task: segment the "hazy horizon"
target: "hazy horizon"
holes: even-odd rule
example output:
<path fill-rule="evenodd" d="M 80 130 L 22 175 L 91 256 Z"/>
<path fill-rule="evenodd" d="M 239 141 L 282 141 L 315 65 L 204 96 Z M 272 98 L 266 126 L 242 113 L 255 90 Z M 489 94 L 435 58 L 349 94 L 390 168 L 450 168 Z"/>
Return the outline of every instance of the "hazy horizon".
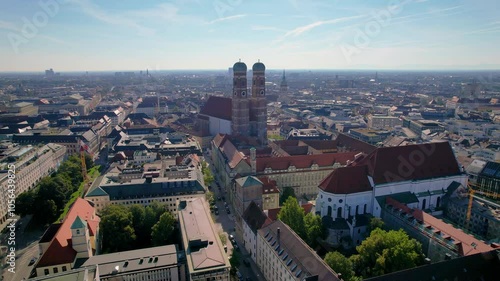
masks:
<path fill-rule="evenodd" d="M 313 0 L 309 1 L 295 0 L 258 1 L 228 0 L 203 1 L 197 0 L 148 1 L 44 0 L 2 1 L 0 7 L 0 56 L 0 72 L 39 72 L 52 67 L 56 72 L 116 71 L 120 69 L 157 70 L 202 70 L 225 69 L 240 59 L 250 66 L 259 59 L 271 69 L 328 70 L 332 69 L 365 70 L 500 70 L 500 58 L 497 48 L 500 44 L 500 17 L 495 0 L 426 0 L 368 1 Z"/>

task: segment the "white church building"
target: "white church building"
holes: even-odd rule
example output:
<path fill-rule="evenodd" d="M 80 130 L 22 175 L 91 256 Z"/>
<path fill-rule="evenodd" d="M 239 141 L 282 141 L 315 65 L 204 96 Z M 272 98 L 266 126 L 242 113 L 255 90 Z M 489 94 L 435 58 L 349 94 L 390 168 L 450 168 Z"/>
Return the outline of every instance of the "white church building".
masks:
<path fill-rule="evenodd" d="M 332 244 L 337 245 L 350 239 L 353 245 L 359 245 L 362 240 L 371 216 L 380 217 L 386 196 L 390 196 L 412 208 L 427 210 L 432 213 L 439 212 L 442 199 L 451 183 L 456 182 L 466 186 L 468 178 L 463 169 L 459 166 L 449 142 L 440 142 L 405 146 L 378 148 L 367 156 L 359 158 L 347 166 L 335 169 L 319 184 L 319 192 L 316 203 L 316 211 L 323 219 L 330 231 L 327 241 Z"/>

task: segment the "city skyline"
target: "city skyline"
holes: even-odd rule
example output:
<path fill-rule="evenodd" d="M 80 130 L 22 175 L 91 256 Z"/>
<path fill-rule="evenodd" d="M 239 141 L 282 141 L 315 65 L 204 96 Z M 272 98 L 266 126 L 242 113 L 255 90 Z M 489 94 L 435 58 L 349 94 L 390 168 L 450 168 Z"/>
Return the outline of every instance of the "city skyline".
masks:
<path fill-rule="evenodd" d="M 362 2 L 280 0 L 269 3 L 262 1 L 225 0 L 207 1 L 192 0 L 154 1 L 139 4 L 134 1 L 46 0 L 13 3 L 6 1 L 0 4 L 0 50 L 0 72 L 37 71 L 52 68 L 57 71 L 168 70 L 199 70 L 226 69 L 239 59 L 249 64 L 260 60 L 272 69 L 343 69 L 352 70 L 375 69 L 427 70 L 500 69 L 500 58 L 494 48 L 499 44 L 500 19 L 493 0 L 477 1 L 466 0 L 458 1 L 452 0 L 442 1 L 422 0 Z"/>

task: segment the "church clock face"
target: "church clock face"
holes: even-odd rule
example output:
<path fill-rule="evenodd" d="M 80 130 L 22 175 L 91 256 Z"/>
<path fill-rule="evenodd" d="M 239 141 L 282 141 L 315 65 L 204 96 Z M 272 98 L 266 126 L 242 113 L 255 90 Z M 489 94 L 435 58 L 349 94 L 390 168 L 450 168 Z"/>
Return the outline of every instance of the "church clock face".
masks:
<path fill-rule="evenodd" d="M 262 91 L 261 89 L 260 94 L 262 97 L 265 93 L 265 91 L 263 90 Z"/>
<path fill-rule="evenodd" d="M 246 96 L 246 92 L 244 91 L 242 91 L 241 94 L 241 96 L 244 96 L 242 97 Z"/>

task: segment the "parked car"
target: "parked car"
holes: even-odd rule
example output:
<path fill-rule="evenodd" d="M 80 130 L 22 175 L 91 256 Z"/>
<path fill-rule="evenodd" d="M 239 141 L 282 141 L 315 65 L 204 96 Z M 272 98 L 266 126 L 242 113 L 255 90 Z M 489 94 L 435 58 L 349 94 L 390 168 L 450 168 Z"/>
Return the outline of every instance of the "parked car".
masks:
<path fill-rule="evenodd" d="M 230 214 L 231 213 L 228 207 L 226 210 L 227 215 L 228 214 Z"/>
<path fill-rule="evenodd" d="M 214 211 L 215 215 L 219 215 L 219 211 L 217 210 Z"/>
<path fill-rule="evenodd" d="M 221 201 L 221 197 L 219 195 L 217 198 L 218 201 Z"/>
<path fill-rule="evenodd" d="M 243 280 L 243 278 L 242 274 L 238 271 L 237 270 L 236 275 L 238 278 L 238 280 Z"/>

